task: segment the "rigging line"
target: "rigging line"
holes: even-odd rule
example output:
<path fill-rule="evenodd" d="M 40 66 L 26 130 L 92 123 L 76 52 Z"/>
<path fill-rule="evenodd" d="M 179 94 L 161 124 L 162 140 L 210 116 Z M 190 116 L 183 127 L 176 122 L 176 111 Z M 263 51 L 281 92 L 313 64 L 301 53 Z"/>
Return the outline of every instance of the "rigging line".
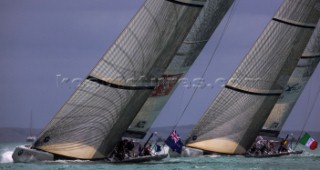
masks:
<path fill-rule="evenodd" d="M 299 141 L 300 140 L 303 133 L 307 124 L 309 119 L 310 119 L 311 113 L 313 112 L 316 102 L 319 99 L 320 89 L 319 87 L 318 90 L 311 106 L 308 114 L 303 126 L 302 130 L 300 132 L 299 137 L 297 141 L 294 149 L 296 149 L 297 145 L 298 145 Z M 308 102 L 309 103 L 311 96 L 311 86 L 310 88 Z M 314 75 L 311 80 L 311 85 L 312 83 L 312 82 Z"/>
<path fill-rule="evenodd" d="M 225 32 L 226 32 L 229 25 L 232 19 L 232 17 L 237 6 L 240 0 L 234 0 L 236 1 L 232 6 L 229 17 L 228 18 L 225 26 L 224 27 L 222 32 L 218 40 L 218 42 L 209 60 L 207 65 L 206 66 L 204 71 L 201 76 L 202 79 L 206 73 L 207 73 L 208 69 L 212 62 L 217 50 L 221 43 L 222 39 L 224 36 Z M 192 94 L 189 100 L 183 110 L 173 129 L 176 129 L 180 121 L 184 115 L 190 104 L 194 96 L 198 89 L 198 87 L 195 87 L 195 89 Z"/>

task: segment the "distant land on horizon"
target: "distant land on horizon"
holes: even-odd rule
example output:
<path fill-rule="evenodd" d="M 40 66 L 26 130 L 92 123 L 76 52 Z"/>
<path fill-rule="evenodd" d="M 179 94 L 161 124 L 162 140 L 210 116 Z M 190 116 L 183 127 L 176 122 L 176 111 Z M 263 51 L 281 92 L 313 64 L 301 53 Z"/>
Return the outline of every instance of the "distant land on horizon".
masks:
<path fill-rule="evenodd" d="M 29 129 L 27 128 L 20 128 L 0 127 L 0 142 L 2 143 L 17 142 L 26 142 L 27 135 L 28 137 L 29 135 Z M 168 137 L 171 132 L 174 128 L 174 127 L 169 126 L 171 127 L 155 127 L 151 128 L 149 132 L 146 136 L 147 139 L 151 132 L 157 132 L 157 135 L 163 138 L 164 139 Z M 194 125 L 186 125 L 184 126 L 179 126 L 175 128 L 177 132 L 181 137 L 184 141 L 188 136 Z M 280 137 L 284 137 L 288 134 L 292 133 L 295 138 L 298 138 L 301 132 L 297 131 L 284 131 L 280 133 Z M 307 132 L 314 138 L 319 141 L 320 141 L 320 133 L 318 132 Z M 33 135 L 37 136 L 41 133 L 42 129 L 33 129 Z"/>

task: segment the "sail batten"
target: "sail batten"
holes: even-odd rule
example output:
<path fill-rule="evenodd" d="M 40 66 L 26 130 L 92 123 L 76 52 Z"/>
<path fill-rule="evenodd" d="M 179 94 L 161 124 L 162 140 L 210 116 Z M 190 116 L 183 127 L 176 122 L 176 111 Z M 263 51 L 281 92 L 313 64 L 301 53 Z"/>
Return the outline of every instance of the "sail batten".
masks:
<path fill-rule="evenodd" d="M 113 44 L 106 52 L 101 59 L 72 95 L 65 103 L 40 135 L 38 139 L 33 146 L 34 148 L 56 154 L 60 156 L 83 159 L 100 159 L 108 157 L 113 150 L 115 146 L 120 140 L 126 130 L 155 87 L 156 81 L 164 72 L 187 35 L 200 12 L 201 8 L 193 6 L 179 4 L 164 0 L 147 0 L 142 6 L 121 34 Z M 185 2 L 194 3 L 190 0 Z"/>
<path fill-rule="evenodd" d="M 203 5 L 204 5 L 206 1 L 204 0 L 166 0 L 173 3 L 180 4 L 188 6 L 199 7 L 203 7 Z"/>
<path fill-rule="evenodd" d="M 247 94 L 255 95 L 266 96 L 277 96 L 282 94 L 282 91 L 276 90 L 278 91 L 274 91 L 262 92 L 261 91 L 259 92 L 249 91 L 243 90 L 239 88 L 234 87 L 227 85 L 224 87 L 238 92 L 239 92 Z"/>
<path fill-rule="evenodd" d="M 231 77 L 226 86 L 220 92 L 203 116 L 192 131 L 185 145 L 204 150 L 221 153 L 230 154 L 244 154 L 251 146 L 263 125 L 267 119 L 274 105 L 285 88 L 291 74 L 298 63 L 298 61 L 311 36 L 314 29 L 310 27 L 316 24 L 320 16 L 320 12 L 317 7 L 320 2 L 317 0 L 285 0 L 277 12 L 273 17 L 287 22 L 279 22 L 278 20 L 272 19 L 267 26 Z M 265 95 L 268 94 L 273 94 L 273 92 L 277 92 L 273 95 Z"/>
<path fill-rule="evenodd" d="M 138 138 L 143 138 L 160 112 L 179 83 L 179 79 L 183 77 L 186 73 L 210 38 L 213 33 L 234 1 L 235 0 L 211 0 L 207 1 L 197 19 L 186 38 L 169 65 L 164 72 L 159 81 L 157 85 L 144 105 L 140 110 L 136 117 L 131 124 L 124 136 Z M 186 0 L 186 2 L 190 0 Z"/>
<path fill-rule="evenodd" d="M 292 20 L 283 19 L 281 18 L 282 19 L 278 18 L 273 18 L 272 20 L 282 23 L 298 27 L 307 28 L 313 29 L 317 26 L 313 24 L 308 24 L 304 23 L 296 22 Z"/>
<path fill-rule="evenodd" d="M 110 83 L 100 79 L 96 78 L 92 76 L 88 76 L 87 79 L 93 82 L 95 82 L 101 85 L 107 86 L 120 89 L 133 90 L 152 90 L 156 87 L 154 86 L 156 85 L 150 86 L 148 82 L 148 85 L 141 86 L 143 85 L 137 86 L 126 86 Z"/>
<path fill-rule="evenodd" d="M 304 55 L 300 58 L 302 59 L 306 59 L 315 58 L 319 58 L 320 56 L 320 54 L 312 54 L 314 55 L 310 54 L 312 55 L 308 54 L 310 55 Z"/>

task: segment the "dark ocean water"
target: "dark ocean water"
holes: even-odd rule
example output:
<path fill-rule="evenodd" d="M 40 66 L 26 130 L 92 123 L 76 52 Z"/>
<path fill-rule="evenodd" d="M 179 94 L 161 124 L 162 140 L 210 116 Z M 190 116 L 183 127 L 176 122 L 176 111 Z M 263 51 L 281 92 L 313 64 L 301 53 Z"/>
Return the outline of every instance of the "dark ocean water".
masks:
<path fill-rule="evenodd" d="M 21 144 L 3 143 L 0 146 L 0 169 L 21 169 L 36 170 L 40 169 L 53 170 L 72 170 L 76 169 L 91 170 L 107 169 L 122 170 L 161 170 L 165 169 L 174 170 L 201 170 L 222 169 L 226 170 L 231 169 L 277 169 L 281 170 L 286 169 L 320 169 L 320 150 L 312 151 L 309 150 L 303 146 L 299 145 L 298 148 L 304 150 L 304 153 L 300 155 L 294 155 L 270 158 L 246 158 L 242 156 L 217 156 L 209 157 L 187 158 L 171 158 L 169 157 L 161 161 L 150 162 L 135 164 L 114 164 L 102 162 L 78 161 L 59 161 L 35 163 L 13 163 L 11 157 L 14 147 Z"/>

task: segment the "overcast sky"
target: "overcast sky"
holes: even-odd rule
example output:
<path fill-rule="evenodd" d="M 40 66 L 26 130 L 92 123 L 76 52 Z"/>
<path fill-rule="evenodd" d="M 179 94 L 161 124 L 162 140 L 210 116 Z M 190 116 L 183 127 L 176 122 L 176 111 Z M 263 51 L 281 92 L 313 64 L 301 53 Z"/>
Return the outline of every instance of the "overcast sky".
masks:
<path fill-rule="evenodd" d="M 0 0 L 0 75 L 1 79 L 0 84 L 0 127 L 28 127 L 31 112 L 33 113 L 34 127 L 43 128 L 73 92 L 76 86 L 90 71 L 132 18 L 142 4 L 143 0 L 32 0 L 25 1 L 14 0 Z M 225 19 L 222 23 L 192 67 L 187 75 L 188 80 L 204 75 L 205 82 L 214 85 L 209 87 L 198 89 L 190 104 L 184 112 L 179 124 L 188 124 L 195 123 L 206 110 L 221 88 L 222 81 L 214 82 L 218 80 L 227 80 L 236 68 L 270 20 L 282 2 L 282 0 L 238 0 L 231 16 L 229 12 L 225 18 L 231 17 L 230 23 L 226 25 Z M 301 130 L 307 115 L 320 88 L 318 77 L 320 73 L 318 68 L 308 86 L 312 87 L 305 90 L 285 126 L 285 130 Z M 156 121 L 155 126 L 175 125 L 190 99 L 191 94 L 196 88 L 188 88 L 181 86 L 176 91 Z M 319 130 L 320 124 L 316 121 L 320 119 L 319 106 L 315 106 L 306 129 Z M 209 64 L 209 70 L 204 74 L 204 69 Z M 212 63 L 207 62 L 213 57 Z"/>

